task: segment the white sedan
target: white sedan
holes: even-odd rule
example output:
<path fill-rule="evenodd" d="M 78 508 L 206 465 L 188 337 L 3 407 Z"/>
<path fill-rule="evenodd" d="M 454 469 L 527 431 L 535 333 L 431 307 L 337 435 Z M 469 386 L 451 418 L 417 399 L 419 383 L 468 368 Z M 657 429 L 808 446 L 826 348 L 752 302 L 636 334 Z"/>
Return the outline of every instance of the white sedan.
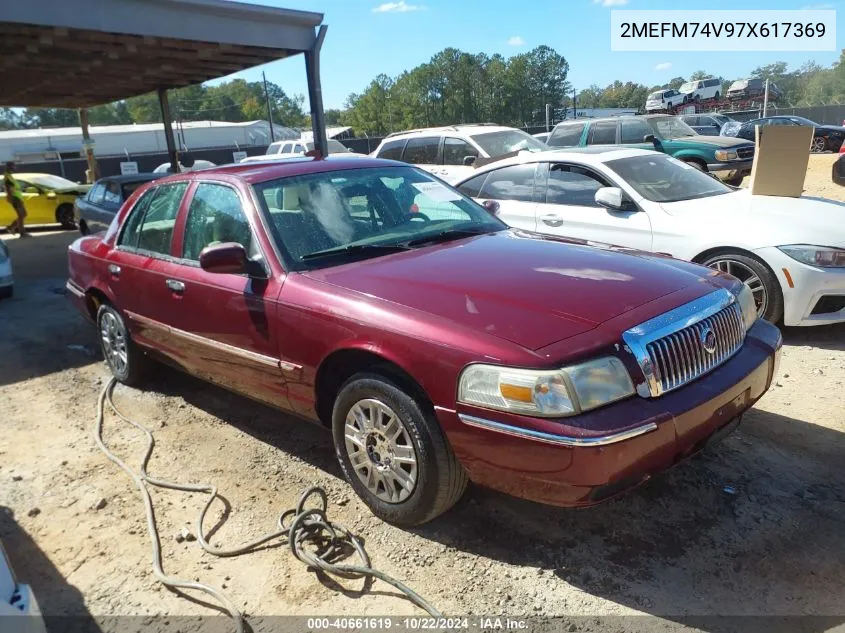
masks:
<path fill-rule="evenodd" d="M 519 155 L 489 164 L 454 185 L 463 193 L 497 210 L 500 218 L 511 226 L 538 232 L 658 252 L 709 266 L 737 277 L 752 289 L 761 317 L 790 326 L 809 326 L 845 322 L 845 204 L 815 197 L 788 198 L 751 195 L 748 190 L 733 188 L 679 160 L 655 151 L 595 147 L 579 151 L 554 151 Z"/>

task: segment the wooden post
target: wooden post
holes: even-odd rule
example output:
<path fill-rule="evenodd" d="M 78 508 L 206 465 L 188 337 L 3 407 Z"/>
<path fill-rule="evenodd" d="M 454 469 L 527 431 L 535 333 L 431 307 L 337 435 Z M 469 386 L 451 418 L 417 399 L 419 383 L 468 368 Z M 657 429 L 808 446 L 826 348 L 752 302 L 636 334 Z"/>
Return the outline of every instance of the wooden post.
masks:
<path fill-rule="evenodd" d="M 87 160 L 88 168 L 86 171 L 86 182 L 90 184 L 95 182 L 98 179 L 96 159 L 94 155 L 93 145 L 91 141 L 89 130 L 89 120 L 87 108 L 78 109 L 78 113 L 83 139 L 83 150 Z"/>

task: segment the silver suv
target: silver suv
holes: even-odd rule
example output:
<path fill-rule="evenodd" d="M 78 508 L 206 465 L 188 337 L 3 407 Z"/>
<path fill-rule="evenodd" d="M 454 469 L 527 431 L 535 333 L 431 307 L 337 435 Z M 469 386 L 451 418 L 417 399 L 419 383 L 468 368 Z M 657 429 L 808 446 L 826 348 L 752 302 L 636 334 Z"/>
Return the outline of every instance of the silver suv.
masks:
<path fill-rule="evenodd" d="M 455 182 L 489 159 L 521 151 L 542 151 L 548 148 L 543 143 L 521 130 L 489 123 L 484 123 L 412 130 L 388 135 L 371 155 L 376 157 L 397 160 L 416 165 L 450 182 Z"/>

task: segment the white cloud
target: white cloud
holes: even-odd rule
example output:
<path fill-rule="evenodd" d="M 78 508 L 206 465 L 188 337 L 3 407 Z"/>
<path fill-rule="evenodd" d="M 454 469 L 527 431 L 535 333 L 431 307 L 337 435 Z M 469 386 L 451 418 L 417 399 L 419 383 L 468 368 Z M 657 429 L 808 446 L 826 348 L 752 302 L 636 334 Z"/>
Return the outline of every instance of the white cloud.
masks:
<path fill-rule="evenodd" d="M 628 4 L 629 0 L 593 0 L 593 4 L 599 4 L 604 7 L 624 6 L 624 5 Z"/>
<path fill-rule="evenodd" d="M 817 3 L 813 4 L 803 5 L 800 10 L 830 10 L 835 9 L 835 5 L 832 3 Z"/>
<path fill-rule="evenodd" d="M 421 5 L 407 4 L 404 0 L 400 0 L 397 2 L 387 2 L 375 7 L 372 11 L 377 13 L 392 12 L 409 12 L 416 11 L 426 8 Z"/>
<path fill-rule="evenodd" d="M 661 62 L 663 63 L 658 63 L 654 68 L 655 71 L 664 71 L 669 69 L 673 66 L 671 62 Z"/>
<path fill-rule="evenodd" d="M 508 39 L 507 44 L 511 46 L 522 46 L 525 44 L 525 40 L 520 36 L 514 36 Z"/>

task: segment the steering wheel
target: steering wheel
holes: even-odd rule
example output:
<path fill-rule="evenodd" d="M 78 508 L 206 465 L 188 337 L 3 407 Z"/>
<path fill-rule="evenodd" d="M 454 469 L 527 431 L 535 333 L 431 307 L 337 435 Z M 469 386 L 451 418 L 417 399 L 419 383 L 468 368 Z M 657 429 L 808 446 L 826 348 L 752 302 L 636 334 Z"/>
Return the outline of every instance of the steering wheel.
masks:
<path fill-rule="evenodd" d="M 426 223 L 430 223 L 431 219 L 424 213 L 418 211 L 411 214 L 410 215 L 407 221 L 410 222 L 418 219 Z"/>

